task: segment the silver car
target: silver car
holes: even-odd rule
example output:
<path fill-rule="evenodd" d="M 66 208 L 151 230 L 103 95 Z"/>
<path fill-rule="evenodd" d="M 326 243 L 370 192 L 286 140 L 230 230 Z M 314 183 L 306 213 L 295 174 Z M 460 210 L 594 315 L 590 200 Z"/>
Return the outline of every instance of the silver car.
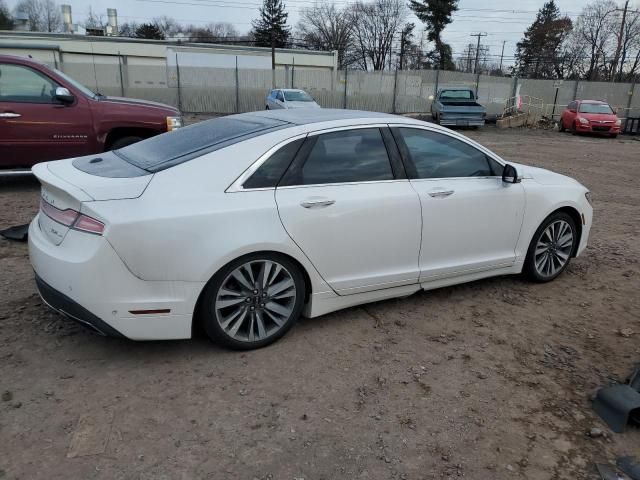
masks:
<path fill-rule="evenodd" d="M 309 94 L 303 90 L 295 89 L 274 89 L 266 96 L 266 110 L 281 109 L 314 108 L 321 108 Z"/>

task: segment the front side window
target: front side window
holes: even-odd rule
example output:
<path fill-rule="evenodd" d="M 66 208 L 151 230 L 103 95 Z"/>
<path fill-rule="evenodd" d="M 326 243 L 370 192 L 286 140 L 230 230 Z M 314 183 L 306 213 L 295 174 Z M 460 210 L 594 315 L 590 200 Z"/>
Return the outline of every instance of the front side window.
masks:
<path fill-rule="evenodd" d="M 608 104 L 581 103 L 580 105 L 579 112 L 583 113 L 602 114 L 613 114 L 613 110 L 611 108 Z"/>
<path fill-rule="evenodd" d="M 292 184 L 306 185 L 357 182 L 390 180 L 394 178 L 386 148 L 379 128 L 366 128 L 335 132 L 319 135 L 304 164 L 295 175 Z"/>
<path fill-rule="evenodd" d="M 402 138 L 406 146 L 410 159 L 415 166 L 417 178 L 423 179 L 469 177 L 502 176 L 502 166 L 479 150 L 464 142 L 448 135 L 424 130 L 405 128 L 398 128 Z"/>
<path fill-rule="evenodd" d="M 38 103 L 45 104 L 49 104 L 54 103 L 56 84 L 49 78 L 30 68 L 21 65 L 7 64 L 0 64 L 0 102 Z"/>
<path fill-rule="evenodd" d="M 278 91 L 277 96 L 277 100 L 282 101 L 284 101 L 284 97 L 282 91 Z"/>

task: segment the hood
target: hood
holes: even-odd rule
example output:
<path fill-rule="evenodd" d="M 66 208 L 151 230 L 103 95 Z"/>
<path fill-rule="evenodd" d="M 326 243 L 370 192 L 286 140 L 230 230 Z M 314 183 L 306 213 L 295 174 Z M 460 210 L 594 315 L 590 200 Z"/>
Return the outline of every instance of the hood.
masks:
<path fill-rule="evenodd" d="M 619 119 L 616 114 L 591 113 L 578 113 L 578 116 L 588 119 L 590 121 L 594 121 L 615 122 Z"/>
<path fill-rule="evenodd" d="M 179 116 L 180 114 L 179 110 L 169 105 L 157 102 L 150 101 L 146 100 L 121 97 L 104 96 L 97 99 L 101 102 L 112 103 L 116 103 L 122 105 L 126 105 L 148 107 L 156 108 L 160 110 L 166 111 L 170 115 Z"/>
<path fill-rule="evenodd" d="M 521 164 L 508 161 L 507 162 L 516 168 L 519 177 L 525 179 L 531 179 L 543 185 L 564 185 L 562 184 L 581 185 L 578 181 L 570 177 L 545 169 Z"/>
<path fill-rule="evenodd" d="M 309 108 L 320 108 L 320 107 L 315 101 L 311 102 L 289 101 L 288 100 L 286 104 L 288 109 Z"/>

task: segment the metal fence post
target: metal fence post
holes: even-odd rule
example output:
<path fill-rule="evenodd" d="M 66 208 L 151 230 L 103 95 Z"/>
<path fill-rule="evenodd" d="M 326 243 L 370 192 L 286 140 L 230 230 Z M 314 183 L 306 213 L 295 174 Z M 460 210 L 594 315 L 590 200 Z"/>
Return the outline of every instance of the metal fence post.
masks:
<path fill-rule="evenodd" d="M 235 61 L 235 113 L 239 113 L 240 112 L 239 105 L 239 81 L 238 60 L 238 56 L 236 56 Z"/>
<path fill-rule="evenodd" d="M 578 86 L 580 82 L 579 79 L 576 79 L 574 87 L 573 100 L 576 100 L 577 98 Z"/>
<path fill-rule="evenodd" d="M 343 108 L 346 109 L 347 109 L 347 96 L 348 76 L 348 70 L 349 69 L 345 68 L 344 81 L 345 82 L 344 93 Z"/>
<path fill-rule="evenodd" d="M 181 113 L 182 112 L 182 108 L 181 89 L 180 72 L 177 51 L 175 55 L 176 63 L 177 85 L 178 93 L 177 97 L 178 109 Z"/>
<path fill-rule="evenodd" d="M 478 98 L 479 83 L 480 79 L 480 72 L 476 73 L 476 79 L 475 94 L 477 100 Z"/>
<path fill-rule="evenodd" d="M 125 98 L 124 83 L 124 79 L 122 61 L 122 57 L 119 51 L 118 54 L 118 60 L 119 68 L 121 96 Z"/>
<path fill-rule="evenodd" d="M 398 69 L 396 68 L 394 76 L 394 83 L 393 96 L 392 113 L 394 114 L 396 113 L 396 109 L 397 89 Z"/>
<path fill-rule="evenodd" d="M 291 88 L 295 88 L 295 57 L 292 57 L 292 61 L 291 78 Z"/>
<path fill-rule="evenodd" d="M 632 101 L 634 94 L 636 86 L 636 80 L 633 80 L 630 89 L 628 93 L 627 112 L 626 117 L 630 117 Z"/>
<path fill-rule="evenodd" d="M 439 86 L 439 81 L 440 71 L 438 68 L 436 71 L 435 87 L 434 94 L 435 97 L 437 94 L 437 93 Z"/>

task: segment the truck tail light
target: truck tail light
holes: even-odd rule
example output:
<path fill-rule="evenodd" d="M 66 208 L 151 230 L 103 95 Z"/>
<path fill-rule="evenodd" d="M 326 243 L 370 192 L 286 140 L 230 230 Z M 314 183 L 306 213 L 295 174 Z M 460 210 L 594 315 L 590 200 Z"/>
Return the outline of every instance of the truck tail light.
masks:
<path fill-rule="evenodd" d="M 63 210 L 59 209 L 42 199 L 41 198 L 40 207 L 40 211 L 53 220 L 65 226 L 76 230 L 99 235 L 102 235 L 105 225 L 101 222 L 89 216 L 82 214 L 75 210 L 71 209 L 67 209 Z"/>

